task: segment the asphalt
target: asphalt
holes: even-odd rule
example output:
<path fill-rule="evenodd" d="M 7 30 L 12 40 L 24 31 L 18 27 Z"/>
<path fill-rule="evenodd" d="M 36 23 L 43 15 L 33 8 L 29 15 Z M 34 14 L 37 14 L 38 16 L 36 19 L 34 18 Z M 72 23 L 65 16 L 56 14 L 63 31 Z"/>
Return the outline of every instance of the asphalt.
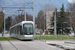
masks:
<path fill-rule="evenodd" d="M 35 41 L 11 41 L 12 44 L 15 45 L 16 48 L 18 48 L 18 50 L 63 50 L 63 49 L 53 46 L 49 45 L 44 42 L 36 40 L 37 41 L 33 40 Z M 1 41 L 1 43 L 3 50 L 17 50 L 7 41 Z"/>
<path fill-rule="evenodd" d="M 46 41 L 34 40 L 34 41 L 11 41 L 12 44 L 13 44 L 12 46 L 8 41 L 0 41 L 0 50 L 16 50 L 16 48 L 18 48 L 18 50 L 75 50 L 75 42 L 69 40 L 46 40 Z M 13 45 L 15 45 L 15 47 Z M 15 48 L 15 47 L 17 47 Z"/>

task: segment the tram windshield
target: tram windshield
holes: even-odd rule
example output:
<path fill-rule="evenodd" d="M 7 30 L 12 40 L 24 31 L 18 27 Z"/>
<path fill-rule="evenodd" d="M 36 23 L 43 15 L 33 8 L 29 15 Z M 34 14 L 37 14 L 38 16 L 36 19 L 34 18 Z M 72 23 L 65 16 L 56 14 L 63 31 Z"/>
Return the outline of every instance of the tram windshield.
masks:
<path fill-rule="evenodd" d="M 23 27 L 23 33 L 25 34 L 30 33 L 28 34 L 33 34 L 34 33 L 33 30 L 33 24 L 24 24 Z"/>

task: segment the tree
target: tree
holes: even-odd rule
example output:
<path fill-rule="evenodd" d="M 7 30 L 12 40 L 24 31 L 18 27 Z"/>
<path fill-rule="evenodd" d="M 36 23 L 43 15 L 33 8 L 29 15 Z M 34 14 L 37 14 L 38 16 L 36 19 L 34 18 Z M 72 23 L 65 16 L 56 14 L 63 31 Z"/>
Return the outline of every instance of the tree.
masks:
<path fill-rule="evenodd" d="M 60 9 L 60 13 L 59 10 L 58 12 L 56 8 L 56 16 L 57 28 L 57 34 L 59 32 L 62 26 L 63 22 L 67 22 L 68 18 L 67 13 L 69 13 L 64 10 L 64 5 L 63 3 L 61 8 Z M 54 19 L 55 13 L 54 11 L 53 16 L 51 19 L 51 24 L 53 28 L 54 25 Z M 66 28 L 68 25 L 69 24 L 66 24 Z"/>
<path fill-rule="evenodd" d="M 24 14 L 22 15 L 14 16 L 12 19 L 11 27 L 12 26 L 16 24 L 22 22 L 20 21 L 24 21 L 25 17 L 24 19 Z M 32 15 L 31 15 L 27 13 L 26 14 L 26 20 L 28 21 L 32 21 L 33 19 Z"/>
<path fill-rule="evenodd" d="M 46 14 L 46 12 L 51 11 L 53 11 L 55 9 L 55 5 L 53 4 L 48 4 L 50 3 L 46 4 L 45 4 L 43 8 L 41 9 L 44 13 L 45 16 Z"/>
<path fill-rule="evenodd" d="M 67 7 L 68 5 L 67 10 L 68 12 L 69 10 L 69 15 L 70 23 L 69 21 L 70 26 L 74 28 L 74 33 L 75 31 L 75 4 L 72 4 L 68 3 Z"/>
<path fill-rule="evenodd" d="M 37 16 L 36 25 L 37 23 L 37 28 L 42 29 L 43 31 L 44 27 L 44 12 L 41 10 L 40 10 Z"/>
<path fill-rule="evenodd" d="M 4 14 L 1 10 L 0 13 L 0 32 L 2 32 L 3 28 L 4 24 L 3 26 L 4 20 Z"/>
<path fill-rule="evenodd" d="M 6 19 L 6 30 L 10 30 L 9 29 L 11 25 L 11 21 L 12 17 L 11 16 L 7 16 L 9 17 Z"/>

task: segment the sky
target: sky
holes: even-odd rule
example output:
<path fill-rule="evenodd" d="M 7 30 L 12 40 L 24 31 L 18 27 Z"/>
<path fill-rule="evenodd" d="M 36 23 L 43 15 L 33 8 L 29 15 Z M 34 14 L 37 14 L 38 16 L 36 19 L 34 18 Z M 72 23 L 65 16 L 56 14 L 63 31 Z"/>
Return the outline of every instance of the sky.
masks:
<path fill-rule="evenodd" d="M 11 4 L 14 8 L 16 6 L 20 7 L 18 6 L 23 6 L 24 8 L 24 3 L 33 2 L 34 2 L 35 14 L 36 17 L 41 8 L 43 8 L 43 6 L 49 3 L 51 4 L 51 3 L 55 5 L 55 0 L 0 0 L 0 7 L 3 6 L 7 6 L 5 7 L 9 6 L 10 8 Z M 56 0 L 56 6 L 59 10 L 60 9 L 62 4 L 64 4 L 66 10 L 67 6 L 68 2 L 69 4 L 68 0 Z M 4 12 L 8 14 L 11 14 L 18 13 L 17 10 L 18 9 L 11 9 L 13 10 L 9 9 L 5 9 Z M 32 9 L 25 9 L 28 11 L 26 12 L 32 15 L 33 11 L 32 13 Z M 33 6 L 31 5 L 29 5 L 29 6 Z M 69 1 L 70 1 L 71 0 L 69 0 Z M 20 11 L 20 13 L 21 13 L 21 12 Z M 27 6 L 28 6 L 28 5 L 27 5 Z"/>

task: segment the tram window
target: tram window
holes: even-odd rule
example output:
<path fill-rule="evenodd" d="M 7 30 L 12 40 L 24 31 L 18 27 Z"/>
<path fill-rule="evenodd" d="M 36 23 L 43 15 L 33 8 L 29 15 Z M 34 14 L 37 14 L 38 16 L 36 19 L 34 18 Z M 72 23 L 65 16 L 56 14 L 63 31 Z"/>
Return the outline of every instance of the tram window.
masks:
<path fill-rule="evenodd" d="M 23 34 L 22 27 L 21 25 L 20 28 L 20 34 Z"/>
<path fill-rule="evenodd" d="M 25 24 L 24 23 L 23 28 L 24 33 L 33 33 L 33 25 L 31 24 Z"/>

